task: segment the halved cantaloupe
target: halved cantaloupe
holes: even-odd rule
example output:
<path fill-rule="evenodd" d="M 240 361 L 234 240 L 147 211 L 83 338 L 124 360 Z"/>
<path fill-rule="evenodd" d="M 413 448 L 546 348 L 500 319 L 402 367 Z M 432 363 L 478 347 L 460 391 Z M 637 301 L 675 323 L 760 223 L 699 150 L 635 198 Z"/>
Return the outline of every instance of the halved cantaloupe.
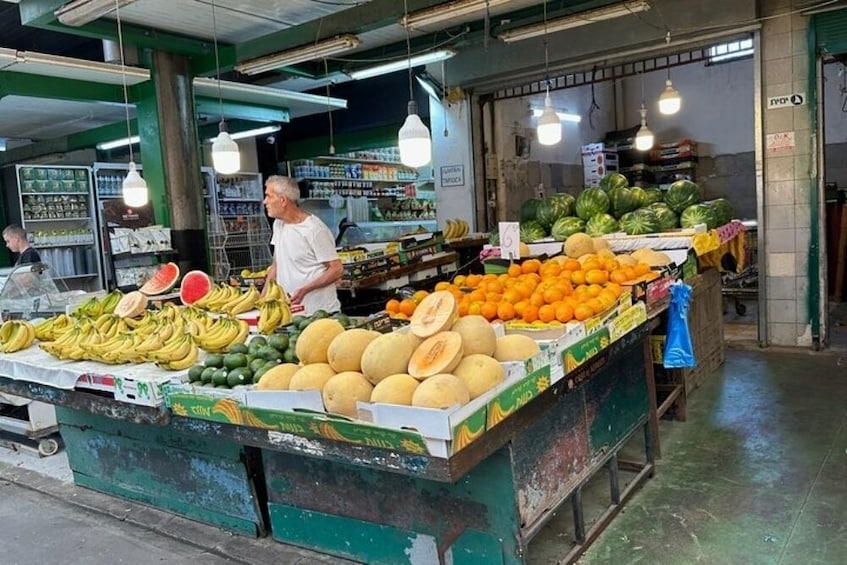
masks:
<path fill-rule="evenodd" d="M 345 371 L 332 376 L 325 384 L 322 390 L 322 397 L 325 408 L 330 413 L 339 414 L 353 418 L 358 417 L 356 402 L 361 401 L 365 402 L 369 401 L 374 387 L 360 372 L 352 371 Z"/>
<path fill-rule="evenodd" d="M 408 373 L 419 380 L 428 378 L 439 373 L 448 373 L 459 364 L 463 355 L 463 342 L 460 334 L 452 331 L 443 331 L 424 340 L 411 357 L 408 364 Z"/>
<path fill-rule="evenodd" d="M 422 382 L 415 391 L 412 398 L 412 406 L 431 408 L 447 408 L 457 404 L 462 405 L 467 404 L 470 400 L 470 393 L 462 380 L 451 374 L 438 374 Z"/>
<path fill-rule="evenodd" d="M 148 297 L 139 291 L 132 291 L 123 296 L 115 308 L 113 314 L 122 318 L 133 318 L 143 314 L 146 309 L 148 304 Z"/>
<path fill-rule="evenodd" d="M 334 338 L 345 331 L 344 326 L 335 319 L 325 318 L 315 320 L 308 325 L 300 335 L 297 341 L 295 351 L 297 358 L 305 365 L 316 363 L 327 363 L 328 359 L 327 355 L 330 344 Z"/>
<path fill-rule="evenodd" d="M 409 334 L 395 332 L 381 335 L 368 344 L 361 357 L 361 371 L 371 383 L 375 385 L 390 375 L 407 372 L 408 364 L 418 344 L 418 338 Z"/>
<path fill-rule="evenodd" d="M 499 362 L 520 361 L 525 360 L 540 352 L 540 347 L 533 339 L 527 336 L 519 334 L 511 334 L 498 338 L 495 352 L 493 357 Z"/>
<path fill-rule="evenodd" d="M 416 307 L 411 317 L 410 328 L 411 333 L 422 338 L 427 338 L 440 332 L 450 330 L 458 315 L 458 305 L 455 297 L 450 291 L 436 291 L 426 296 Z"/>

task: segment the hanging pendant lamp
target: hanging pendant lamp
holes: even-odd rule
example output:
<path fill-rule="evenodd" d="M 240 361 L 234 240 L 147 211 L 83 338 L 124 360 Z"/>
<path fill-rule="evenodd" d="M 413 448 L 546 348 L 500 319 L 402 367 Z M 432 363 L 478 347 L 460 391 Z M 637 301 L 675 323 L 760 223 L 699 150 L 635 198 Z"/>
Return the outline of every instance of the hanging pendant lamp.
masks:
<path fill-rule="evenodd" d="M 672 115 L 677 113 L 681 107 L 681 98 L 679 93 L 673 86 L 670 76 L 670 71 L 668 68 L 668 78 L 666 79 L 665 88 L 659 96 L 658 104 L 660 113 L 666 115 Z"/>
<path fill-rule="evenodd" d="M 213 167 L 218 174 L 233 174 L 239 171 L 241 167 L 240 158 L 240 151 L 236 142 L 232 139 L 227 130 L 223 112 L 220 72 L 220 66 L 217 37 L 215 1 L 211 1 L 214 47 L 220 115 L 219 133 L 213 142 L 211 152 Z"/>
<path fill-rule="evenodd" d="M 429 163 L 432 158 L 432 144 L 429 130 L 419 117 L 417 105 L 414 99 L 412 77 L 411 52 L 409 32 L 410 28 L 406 27 L 407 56 L 409 60 L 408 76 L 409 88 L 409 101 L 407 107 L 408 115 L 398 133 L 398 143 L 401 163 L 406 166 L 414 168 L 419 168 Z M 404 15 L 408 18 L 408 11 L 407 0 L 404 0 Z"/>
<path fill-rule="evenodd" d="M 562 128 L 560 119 L 556 112 L 552 106 L 550 97 L 548 92 L 545 97 L 545 103 L 544 108 L 537 121 L 537 135 L 539 143 L 546 146 L 553 145 L 561 141 L 562 137 Z"/>
<path fill-rule="evenodd" d="M 635 143 L 636 149 L 643 151 L 646 151 L 652 148 L 654 144 L 654 135 L 651 130 L 647 127 L 646 120 L 646 116 L 647 110 L 643 102 L 640 109 L 641 119 L 641 125 L 636 134 Z"/>

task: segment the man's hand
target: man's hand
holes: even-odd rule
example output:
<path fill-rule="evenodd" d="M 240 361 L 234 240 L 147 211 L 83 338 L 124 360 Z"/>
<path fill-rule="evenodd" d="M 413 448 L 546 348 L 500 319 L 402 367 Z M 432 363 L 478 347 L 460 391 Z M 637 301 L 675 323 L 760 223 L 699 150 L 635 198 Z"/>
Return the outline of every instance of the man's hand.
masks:
<path fill-rule="evenodd" d="M 309 291 L 305 288 L 297 288 L 297 290 L 290 294 L 290 300 L 292 304 L 300 304 L 305 296 Z"/>

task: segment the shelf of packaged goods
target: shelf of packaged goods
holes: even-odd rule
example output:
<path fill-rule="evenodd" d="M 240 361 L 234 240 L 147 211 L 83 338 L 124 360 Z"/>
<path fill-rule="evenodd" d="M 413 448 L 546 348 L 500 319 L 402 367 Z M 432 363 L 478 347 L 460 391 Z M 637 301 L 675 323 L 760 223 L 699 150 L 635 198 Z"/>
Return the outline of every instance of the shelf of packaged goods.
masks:
<path fill-rule="evenodd" d="M 380 182 L 403 183 L 410 183 L 419 182 L 419 179 L 375 178 L 358 178 L 336 177 L 302 177 L 303 180 L 312 181 L 344 181 L 367 182 Z"/>
<path fill-rule="evenodd" d="M 50 191 L 48 192 L 21 192 L 20 194 L 23 196 L 39 196 L 62 195 L 88 195 L 88 191 L 75 191 L 69 192 L 61 191 Z"/>
<path fill-rule="evenodd" d="M 345 157 L 325 156 L 320 156 L 312 158 L 312 160 L 316 160 L 333 162 L 359 163 L 364 164 L 378 164 L 395 166 L 400 167 L 406 167 L 399 161 L 378 160 L 366 159 L 361 159 Z"/>
<path fill-rule="evenodd" d="M 35 249 L 42 249 L 61 248 L 83 246 L 91 246 L 95 244 L 94 240 L 88 242 L 70 243 L 58 244 L 54 244 L 48 245 L 35 243 Z"/>
<path fill-rule="evenodd" d="M 309 197 L 305 198 L 302 198 L 301 201 L 328 201 L 331 199 L 327 197 Z M 380 198 L 374 197 L 367 197 L 367 201 L 376 201 Z M 349 198 L 357 198 L 361 198 L 361 196 L 349 196 Z M 342 198 L 348 198 L 347 196 L 342 196 Z"/>
<path fill-rule="evenodd" d="M 254 198 L 233 198 L 229 197 L 227 198 L 219 198 L 217 202 L 260 202 L 264 199 L 258 198 L 260 199 Z"/>
<path fill-rule="evenodd" d="M 66 218 L 61 218 L 39 219 L 23 219 L 24 223 L 36 223 L 59 222 L 63 222 L 74 221 L 79 222 L 81 221 L 88 222 L 92 221 L 90 217 L 70 217 Z"/>

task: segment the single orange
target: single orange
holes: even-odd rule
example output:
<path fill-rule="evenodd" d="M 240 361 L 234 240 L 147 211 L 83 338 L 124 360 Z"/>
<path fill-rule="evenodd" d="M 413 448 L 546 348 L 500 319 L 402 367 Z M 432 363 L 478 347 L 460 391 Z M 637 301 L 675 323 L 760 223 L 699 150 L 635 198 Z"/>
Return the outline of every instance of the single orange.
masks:
<path fill-rule="evenodd" d="M 468 315 L 480 315 L 482 308 L 485 303 L 481 301 L 474 301 L 469 304 L 468 310 Z"/>
<path fill-rule="evenodd" d="M 407 316 L 411 316 L 414 312 L 417 305 L 412 299 L 405 299 L 400 302 L 399 311 Z"/>
<path fill-rule="evenodd" d="M 450 282 L 446 281 L 441 281 L 435 284 L 434 290 L 437 291 L 447 290 L 451 285 Z"/>
<path fill-rule="evenodd" d="M 497 316 L 500 320 L 507 321 L 511 320 L 515 317 L 516 313 L 515 307 L 511 304 L 507 302 L 499 302 L 497 309 Z"/>
<path fill-rule="evenodd" d="M 574 315 L 573 307 L 564 302 L 556 308 L 556 318 L 559 322 L 566 323 L 572 320 Z"/>
<path fill-rule="evenodd" d="M 515 263 L 511 263 L 508 268 L 508 276 L 516 278 L 522 274 L 522 269 L 520 265 Z"/>
<path fill-rule="evenodd" d="M 605 270 L 597 269 L 587 270 L 585 277 L 586 282 L 590 284 L 604 284 L 608 281 L 609 275 Z"/>
<path fill-rule="evenodd" d="M 429 292 L 425 290 L 419 290 L 414 293 L 413 298 L 413 299 L 416 303 L 420 303 L 426 296 L 428 296 Z"/>
<path fill-rule="evenodd" d="M 603 263 L 599 260 L 595 258 L 592 258 L 582 263 L 582 270 L 589 271 L 597 269 L 601 269 L 603 267 Z"/>
<path fill-rule="evenodd" d="M 610 291 L 614 294 L 616 298 L 620 296 L 623 290 L 620 285 L 612 282 L 605 285 L 604 290 Z"/>
<path fill-rule="evenodd" d="M 610 272 L 619 269 L 621 264 L 615 259 L 608 258 L 603 263 L 603 269 Z"/>
<path fill-rule="evenodd" d="M 536 259 L 528 259 L 522 262 L 521 267 L 523 273 L 537 273 L 541 265 L 540 261 Z"/>
<path fill-rule="evenodd" d="M 513 287 L 515 291 L 519 293 L 523 298 L 529 298 L 531 295 L 534 287 L 532 287 L 524 282 L 520 282 Z"/>
<path fill-rule="evenodd" d="M 586 283 L 586 275 L 585 271 L 579 270 L 573 272 L 571 276 L 571 282 L 576 285 L 580 285 Z"/>
<path fill-rule="evenodd" d="M 386 302 L 385 310 L 391 314 L 395 314 L 400 311 L 400 301 L 395 299 L 391 299 Z"/>
<path fill-rule="evenodd" d="M 574 271 L 582 270 L 582 266 L 580 262 L 576 259 L 568 259 L 563 266 L 563 270 Z"/>
<path fill-rule="evenodd" d="M 503 300 L 503 294 L 495 292 L 490 292 L 486 294 L 486 301 L 489 302 L 497 303 Z"/>
<path fill-rule="evenodd" d="M 502 293 L 503 288 L 501 284 L 497 281 L 489 281 L 485 283 L 485 289 L 487 293 Z"/>
<path fill-rule="evenodd" d="M 476 288 L 482 280 L 482 276 L 478 274 L 471 274 L 466 276 L 465 282 L 465 286 L 471 288 Z"/>
<path fill-rule="evenodd" d="M 453 284 L 458 287 L 462 287 L 465 285 L 466 279 L 467 277 L 464 275 L 457 275 L 453 280 Z"/>
<path fill-rule="evenodd" d="M 479 313 L 489 321 L 491 321 L 497 318 L 498 310 L 498 304 L 491 302 L 484 302 Z"/>
<path fill-rule="evenodd" d="M 574 309 L 573 315 L 575 319 L 579 321 L 583 321 L 593 316 L 594 314 L 591 308 L 584 304 L 578 304 Z"/>
<path fill-rule="evenodd" d="M 538 320 L 538 307 L 530 304 L 525 307 L 522 314 L 523 321 L 530 323 Z"/>
<path fill-rule="evenodd" d="M 627 277 L 626 272 L 622 269 L 617 269 L 610 272 L 609 281 L 619 284 L 627 281 Z"/>
<path fill-rule="evenodd" d="M 597 298 L 591 298 L 583 304 L 588 307 L 592 310 L 594 314 L 598 314 L 604 311 L 605 309 L 602 302 Z"/>
<path fill-rule="evenodd" d="M 507 288 L 503 293 L 503 300 L 511 304 L 515 304 L 524 298 L 517 289 L 513 288 Z"/>
<path fill-rule="evenodd" d="M 459 316 L 464 316 L 468 315 L 469 311 L 470 302 L 468 301 L 460 301 L 457 307 L 458 312 Z"/>
<path fill-rule="evenodd" d="M 546 304 L 551 304 L 562 299 L 564 297 L 564 293 L 557 287 L 552 287 L 543 291 L 543 297 Z"/>
<path fill-rule="evenodd" d="M 602 291 L 603 287 L 597 283 L 588 285 L 586 290 L 589 297 L 593 298 L 598 296 Z"/>
<path fill-rule="evenodd" d="M 649 265 L 645 263 L 637 263 L 633 268 L 637 277 L 645 274 L 651 270 Z"/>
<path fill-rule="evenodd" d="M 539 307 L 547 303 L 544 298 L 543 292 L 534 292 L 530 298 L 530 302 L 534 307 Z"/>
<path fill-rule="evenodd" d="M 554 307 L 548 304 L 546 304 L 538 308 L 538 319 L 544 323 L 548 323 L 556 319 L 556 313 Z"/>
<path fill-rule="evenodd" d="M 522 300 L 515 303 L 514 306 L 516 317 L 522 317 L 524 311 L 530 304 L 528 300 Z"/>
<path fill-rule="evenodd" d="M 487 299 L 487 294 L 482 288 L 478 288 L 470 292 L 469 295 L 471 301 L 478 301 L 483 302 Z"/>

